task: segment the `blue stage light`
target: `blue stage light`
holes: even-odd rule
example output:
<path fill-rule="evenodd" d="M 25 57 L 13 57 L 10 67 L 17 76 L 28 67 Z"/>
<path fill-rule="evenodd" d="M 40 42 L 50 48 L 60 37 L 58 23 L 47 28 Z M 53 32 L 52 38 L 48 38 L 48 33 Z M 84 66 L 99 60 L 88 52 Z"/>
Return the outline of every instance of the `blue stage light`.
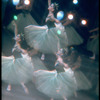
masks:
<path fill-rule="evenodd" d="M 20 1 L 21 0 L 12 0 L 13 5 L 17 5 Z"/>
<path fill-rule="evenodd" d="M 63 11 L 59 11 L 57 14 L 57 18 L 58 20 L 62 20 L 64 16 L 64 12 Z"/>

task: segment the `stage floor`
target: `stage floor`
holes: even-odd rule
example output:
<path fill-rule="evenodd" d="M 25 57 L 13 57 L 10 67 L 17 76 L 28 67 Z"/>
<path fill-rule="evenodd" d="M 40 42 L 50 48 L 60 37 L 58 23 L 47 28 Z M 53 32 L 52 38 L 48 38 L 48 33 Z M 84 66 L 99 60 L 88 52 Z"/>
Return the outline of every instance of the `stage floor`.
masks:
<path fill-rule="evenodd" d="M 98 60 L 92 61 L 94 60 L 91 60 L 85 56 L 83 55 L 81 55 L 82 61 L 82 65 L 80 69 L 87 77 L 91 82 L 93 86 L 93 89 L 86 91 L 78 91 L 77 93 L 77 97 L 72 97 L 67 100 L 99 100 L 98 96 L 95 93 L 95 89 L 98 81 L 99 75 L 99 62 Z M 2 83 L 2 100 L 49 100 L 51 99 L 38 91 L 36 89 L 33 83 L 31 82 L 30 82 L 26 84 L 25 84 L 29 90 L 29 94 L 26 94 L 24 91 L 23 87 L 20 85 L 12 85 L 12 89 L 9 93 L 6 89 L 7 88 L 7 84 L 3 82 Z"/>

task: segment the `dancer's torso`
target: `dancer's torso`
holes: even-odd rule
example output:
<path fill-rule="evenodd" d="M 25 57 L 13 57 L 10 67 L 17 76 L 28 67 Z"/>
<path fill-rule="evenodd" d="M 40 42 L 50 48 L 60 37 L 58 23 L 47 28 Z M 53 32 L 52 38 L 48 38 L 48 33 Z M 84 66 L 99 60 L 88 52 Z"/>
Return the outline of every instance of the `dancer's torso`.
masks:
<path fill-rule="evenodd" d="M 65 72 L 63 64 L 62 65 L 59 61 L 55 67 L 57 72 L 57 73 L 64 72 Z"/>
<path fill-rule="evenodd" d="M 48 27 L 48 28 L 52 28 L 55 27 L 54 21 L 52 21 L 48 20 L 46 23 Z"/>
<path fill-rule="evenodd" d="M 22 58 L 21 52 L 22 53 L 21 49 L 19 49 L 19 48 L 16 44 L 14 47 L 13 56 L 16 58 L 14 59 L 18 58 Z"/>

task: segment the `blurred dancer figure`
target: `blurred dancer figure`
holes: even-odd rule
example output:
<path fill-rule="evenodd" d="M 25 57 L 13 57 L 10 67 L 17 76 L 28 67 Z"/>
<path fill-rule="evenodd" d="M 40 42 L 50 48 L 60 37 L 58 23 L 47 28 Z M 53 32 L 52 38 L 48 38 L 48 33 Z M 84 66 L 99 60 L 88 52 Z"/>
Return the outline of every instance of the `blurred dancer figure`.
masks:
<path fill-rule="evenodd" d="M 67 62 L 68 66 L 74 71 L 74 76 L 76 80 L 77 86 L 77 90 L 88 90 L 92 88 L 92 85 L 90 81 L 89 80 L 80 69 L 81 63 L 82 60 L 80 56 L 77 52 L 78 51 L 74 49 L 76 48 L 72 47 L 70 49 L 71 51 L 69 55 L 69 57 L 68 55 L 64 61 Z"/>
<path fill-rule="evenodd" d="M 61 56 L 61 53 L 59 52 L 56 54 L 57 60 L 54 67 L 55 67 L 55 70 L 50 71 L 46 70 L 39 70 L 34 72 L 35 82 L 34 82 L 36 86 L 37 89 L 41 92 L 50 97 L 51 97 L 51 100 L 57 99 L 61 99 L 61 98 L 65 100 L 68 100 L 66 99 L 74 95 L 76 90 L 77 90 L 76 83 L 73 71 L 72 72 L 71 68 L 69 68 L 67 64 L 63 62 L 63 60 Z"/>
<path fill-rule="evenodd" d="M 83 39 L 75 28 L 76 26 L 78 29 L 79 24 L 78 26 L 79 22 L 79 20 L 77 17 L 76 19 L 77 15 L 76 17 L 77 13 L 75 11 L 75 15 L 73 11 L 73 15 L 75 18 L 74 17 L 71 21 L 68 17 L 68 14 L 65 20 L 61 21 L 65 27 L 65 29 L 67 37 L 67 46 L 75 45 L 79 45 L 83 43 Z M 78 24 L 77 22 L 78 20 Z"/>
<path fill-rule="evenodd" d="M 30 12 L 31 12 L 34 0 L 26 0 L 28 1 L 26 5 L 25 2 L 25 0 L 20 0 L 19 4 L 17 6 L 16 4 L 16 9 L 19 10 Z"/>
<path fill-rule="evenodd" d="M 29 25 L 33 24 L 34 25 L 38 25 L 38 24 L 35 20 L 30 13 L 32 9 L 32 7 L 34 0 L 29 0 L 30 4 L 28 5 L 27 5 L 23 2 L 26 0 L 20 0 L 19 4 L 17 5 L 16 6 L 16 10 L 21 10 L 21 13 L 15 16 L 17 17 L 16 22 L 18 29 L 18 34 L 23 33 L 24 35 L 24 28 Z M 8 29 L 14 32 L 13 21 L 12 19 L 12 21 L 7 27 Z"/>
<path fill-rule="evenodd" d="M 95 60 L 97 54 L 98 56 L 99 54 L 99 32 L 98 34 L 99 30 L 98 32 L 99 28 L 97 28 L 95 29 L 90 31 L 90 32 L 94 32 L 97 31 L 97 34 L 90 36 L 90 38 L 87 44 L 87 49 L 93 53 L 93 56 L 89 58 Z M 92 39 L 92 40 L 91 41 L 91 39 Z"/>
<path fill-rule="evenodd" d="M 15 27 L 15 38 L 14 38 L 16 42 L 16 43 L 13 49 L 12 48 L 13 55 L 8 57 L 4 56 L 2 56 L 2 80 L 8 83 L 9 84 L 7 88 L 8 91 L 12 90 L 11 89 L 11 84 L 21 84 L 23 87 L 26 93 L 28 93 L 28 90 L 26 86 L 25 87 L 25 83 L 31 80 L 32 80 L 32 76 L 33 70 L 34 69 L 31 61 L 31 57 L 28 56 L 28 52 L 25 50 L 21 48 L 20 41 L 21 41 L 20 36 L 21 35 L 17 34 L 17 26 L 15 22 L 13 22 L 13 24 Z"/>
<path fill-rule="evenodd" d="M 59 22 L 61 21 L 57 20 L 54 16 L 54 13 L 57 9 L 58 5 L 56 3 L 52 3 L 51 5 L 51 0 L 48 0 L 48 7 L 49 13 L 46 19 L 46 21 L 47 25 L 42 26 L 30 25 L 26 27 L 25 28 L 25 38 L 29 46 L 33 47 L 34 49 L 43 53 L 55 53 L 62 47 L 66 45 L 66 39 L 67 39 L 65 31 L 64 33 L 64 29 L 63 25 Z"/>

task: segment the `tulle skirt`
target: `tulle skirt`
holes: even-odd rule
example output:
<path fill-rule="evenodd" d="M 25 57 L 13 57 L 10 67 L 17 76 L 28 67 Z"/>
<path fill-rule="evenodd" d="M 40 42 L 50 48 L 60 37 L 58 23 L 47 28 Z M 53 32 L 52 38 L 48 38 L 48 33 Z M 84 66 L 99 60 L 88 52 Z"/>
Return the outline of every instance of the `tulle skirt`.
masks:
<path fill-rule="evenodd" d="M 25 14 L 25 17 L 23 13 L 19 13 L 21 14 L 17 15 L 17 19 L 16 22 L 18 30 L 18 34 L 24 33 L 24 28 L 29 25 L 33 24 L 34 25 L 38 25 L 38 24 L 31 15 L 30 13 Z M 14 32 L 15 28 L 14 29 L 13 20 L 7 27 L 8 29 Z"/>
<path fill-rule="evenodd" d="M 67 36 L 66 38 L 66 33 L 65 33 L 63 28 L 60 29 L 59 27 L 56 27 L 48 29 L 47 25 L 42 26 L 30 25 L 26 27 L 25 28 L 25 38 L 27 42 L 28 45 L 39 51 L 43 53 L 54 53 L 58 51 L 59 49 L 60 48 L 66 46 L 67 42 L 66 43 Z"/>
<path fill-rule="evenodd" d="M 47 69 L 44 64 L 40 59 L 41 58 L 39 58 L 35 56 L 36 57 L 32 57 L 32 63 L 34 67 L 34 71 L 41 70 L 42 69 L 43 70 L 47 70 Z"/>
<path fill-rule="evenodd" d="M 73 95 L 76 90 L 76 86 L 75 79 L 73 73 L 74 72 L 70 69 L 66 69 L 66 70 L 65 72 L 57 73 L 57 71 L 55 70 L 51 71 L 43 70 L 39 70 L 34 72 L 34 77 L 36 78 L 35 83 L 37 89 L 41 92 L 50 97 L 58 99 L 56 98 L 63 98 L 63 96 L 65 97 L 69 97 Z"/>
<path fill-rule="evenodd" d="M 66 26 L 65 29 L 67 36 L 67 46 L 75 45 L 79 45 L 83 43 L 83 39 L 82 38 L 72 26 Z"/>
<path fill-rule="evenodd" d="M 92 84 L 90 82 L 82 72 L 78 70 L 75 70 L 74 73 L 77 85 L 77 90 L 87 90 L 91 88 L 92 88 Z"/>
<path fill-rule="evenodd" d="M 13 56 L 8 57 L 2 56 L 2 80 L 10 84 L 20 84 L 21 82 L 25 83 L 32 80 L 33 74 L 32 76 L 34 69 L 32 63 L 30 62 L 31 61 L 25 58 L 19 58 L 15 59 L 15 62 L 13 62 L 14 58 Z"/>
<path fill-rule="evenodd" d="M 99 37 L 96 38 L 88 42 L 87 47 L 88 50 L 98 55 L 99 53 Z"/>

